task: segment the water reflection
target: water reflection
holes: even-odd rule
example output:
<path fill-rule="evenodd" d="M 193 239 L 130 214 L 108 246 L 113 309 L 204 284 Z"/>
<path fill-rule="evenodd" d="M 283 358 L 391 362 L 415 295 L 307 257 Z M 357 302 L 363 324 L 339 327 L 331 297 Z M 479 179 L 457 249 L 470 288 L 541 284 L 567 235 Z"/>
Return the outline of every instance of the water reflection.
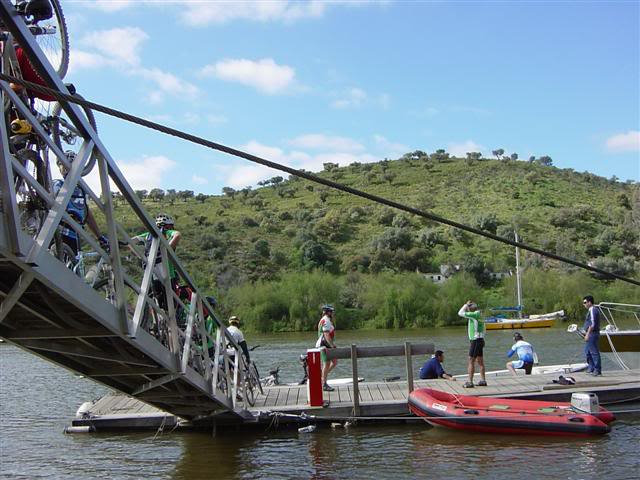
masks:
<path fill-rule="evenodd" d="M 167 432 L 154 438 L 155 432 L 127 434 L 62 435 L 81 402 L 101 396 L 108 390 L 86 379 L 77 379 L 68 372 L 8 345 L 0 345 L 0 450 L 2 454 L 1 476 L 11 478 L 200 479 L 217 478 L 266 479 L 281 478 L 352 479 L 396 478 L 400 479 L 429 478 L 466 479 L 519 477 L 532 478 L 636 478 L 639 470 L 640 416 L 624 418 L 614 423 L 611 434 L 599 438 L 583 439 L 465 434 L 419 424 L 359 425 L 349 429 L 321 427 L 311 434 L 300 434 L 294 429 L 247 432 L 243 430 L 220 432 L 214 439 L 209 432 Z M 464 369 L 467 344 L 463 328 L 432 331 L 340 332 L 341 344 L 397 344 L 407 340 L 414 342 L 431 340 L 448 352 L 446 369 L 457 373 Z M 313 342 L 314 333 L 252 336 L 252 342 L 264 345 L 253 354 L 264 373 L 272 366 L 282 365 L 286 381 L 298 381 L 302 372 L 295 357 Z M 559 329 L 548 329 L 528 334 L 546 363 L 566 362 L 581 354 L 581 346 Z M 511 343 L 511 332 L 491 332 L 487 345 L 489 368 L 502 368 L 504 354 Z M 362 361 L 363 376 L 372 379 L 404 373 L 403 361 L 381 363 Z M 337 376 L 350 376 L 348 362 L 341 362 Z M 416 366 L 425 359 L 415 357 Z"/>

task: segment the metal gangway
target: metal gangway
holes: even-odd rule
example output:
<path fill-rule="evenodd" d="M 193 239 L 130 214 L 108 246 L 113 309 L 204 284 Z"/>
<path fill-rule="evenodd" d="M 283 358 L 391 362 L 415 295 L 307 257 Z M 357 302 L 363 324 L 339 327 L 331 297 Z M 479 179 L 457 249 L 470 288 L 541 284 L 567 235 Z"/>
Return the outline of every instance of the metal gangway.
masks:
<path fill-rule="evenodd" d="M 0 187 L 1 191 L 0 258 L 0 337 L 28 352 L 183 418 L 192 420 L 219 415 L 238 422 L 251 418 L 242 393 L 243 373 L 246 367 L 240 348 L 215 314 L 215 307 L 193 281 L 127 181 L 83 112 L 76 104 L 60 99 L 60 107 L 81 135 L 77 159 L 70 163 L 59 145 L 54 142 L 33 111 L 5 81 L 0 81 L 5 114 L 0 122 Z M 58 160 L 69 170 L 57 195 L 45 187 L 12 146 L 7 124 L 6 101 L 28 122 L 46 146 L 52 160 Z M 23 48 L 33 66 L 48 87 L 65 94 L 69 91 L 45 56 L 25 23 L 8 0 L 0 0 L 0 18 L 6 35 L 5 46 L 15 42 Z M 103 276 L 101 286 L 72 270 L 55 245 L 61 224 L 75 231 L 97 260 L 92 274 Z M 65 211 L 76 185 L 85 190 L 93 213 L 108 234 L 109 248 L 105 248 Z M 150 233 L 150 246 L 146 250 L 133 242 L 128 230 L 115 219 L 114 198 L 117 194 L 122 208 L 127 208 L 139 229 Z M 93 161 L 100 177 L 100 188 L 93 192 L 83 177 Z M 28 189 L 38 197 L 29 206 L 19 203 L 17 195 L 19 189 Z M 39 213 L 43 221 L 35 229 L 30 217 Z M 171 265 L 177 274 L 173 283 L 168 273 Z"/>

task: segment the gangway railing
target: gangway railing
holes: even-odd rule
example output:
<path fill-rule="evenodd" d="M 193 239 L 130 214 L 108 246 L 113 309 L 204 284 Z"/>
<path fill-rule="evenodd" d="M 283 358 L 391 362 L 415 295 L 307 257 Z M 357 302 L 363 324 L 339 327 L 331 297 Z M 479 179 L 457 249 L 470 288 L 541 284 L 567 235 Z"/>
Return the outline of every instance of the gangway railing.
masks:
<path fill-rule="evenodd" d="M 50 137 L 45 124 L 5 81 L 0 81 L 3 102 L 18 116 L 28 122 L 44 147 L 39 160 L 49 175 L 52 159 L 62 164 L 68 171 L 57 194 L 33 172 L 25 168 L 24 151 L 16 149 L 4 118 L 0 123 L 0 185 L 2 201 L 2 220 L 0 230 L 0 336 L 30 352 L 180 416 L 189 419 L 229 411 L 241 417 L 246 406 L 242 393 L 243 374 L 247 369 L 241 349 L 215 314 L 215 306 L 194 282 L 165 238 L 145 209 L 82 110 L 74 103 L 60 100 L 62 109 L 79 133 L 82 142 L 75 160 L 70 162 L 60 147 Z M 0 0 L 0 18 L 7 37 L 5 47 L 15 42 L 21 46 L 46 86 L 63 93 L 70 93 L 48 61 L 20 16 L 8 0 Z M 100 267 L 101 282 L 90 281 L 69 269 L 70 260 L 61 254 L 59 235 L 61 226 L 73 230 L 97 256 Z M 105 248 L 65 210 L 77 186 L 83 189 L 90 200 L 92 210 L 106 227 L 109 248 Z M 118 191 L 123 201 L 149 236 L 146 252 L 137 244 L 124 226 L 116 221 L 112 188 Z M 96 158 L 101 187 L 94 191 L 82 177 L 93 154 Z M 35 198 L 29 205 L 18 203 L 16 194 L 20 188 L 29 188 Z M 35 230 L 30 218 L 39 209 L 43 218 Z"/>

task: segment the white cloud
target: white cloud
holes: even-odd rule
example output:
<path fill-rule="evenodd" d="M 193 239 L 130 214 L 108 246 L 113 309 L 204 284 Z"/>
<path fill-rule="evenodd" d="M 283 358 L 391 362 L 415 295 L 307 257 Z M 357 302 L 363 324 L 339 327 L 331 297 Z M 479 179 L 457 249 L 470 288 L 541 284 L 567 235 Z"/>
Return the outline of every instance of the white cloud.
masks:
<path fill-rule="evenodd" d="M 482 145 L 478 144 L 471 140 L 469 140 L 461 143 L 449 143 L 448 145 L 447 152 L 451 155 L 457 157 L 466 157 L 466 152 L 481 152 L 487 148 Z"/>
<path fill-rule="evenodd" d="M 156 156 L 144 156 L 138 159 L 130 161 L 115 161 L 132 189 L 136 190 L 141 189 L 149 190 L 153 188 L 161 187 L 164 175 L 169 171 L 175 167 L 178 163 L 165 156 L 160 155 Z M 101 191 L 101 187 L 98 169 L 96 165 L 92 170 L 84 179 L 92 190 L 99 195 Z M 116 185 L 110 182 L 112 191 L 117 191 Z"/>
<path fill-rule="evenodd" d="M 359 88 L 351 88 L 346 92 L 338 99 L 332 102 L 331 105 L 334 108 L 340 109 L 355 108 L 359 108 L 367 101 L 368 97 L 367 93 L 363 90 Z"/>
<path fill-rule="evenodd" d="M 266 58 L 256 61 L 245 59 L 229 59 L 210 65 L 203 67 L 200 72 L 203 77 L 215 77 L 222 80 L 235 82 L 252 87 L 264 93 L 271 94 L 277 94 L 284 93 L 293 86 L 295 85 L 295 71 L 292 67 L 285 65 L 278 65 L 272 58 Z"/>
<path fill-rule="evenodd" d="M 322 17 L 329 3 L 318 0 L 313 0 L 305 2 L 298 2 L 282 0 L 259 1 L 237 0 L 230 1 L 220 0 L 213 2 L 197 2 L 185 3 L 181 10 L 181 17 L 187 24 L 198 27 L 214 24 L 223 24 L 235 20 L 246 20 L 260 22 L 272 22 L 276 21 L 287 22 L 293 22 L 300 19 Z"/>
<path fill-rule="evenodd" d="M 308 0 L 304 1 L 288 0 L 272 0 L 266 1 L 244 0 L 139 0 L 135 2 L 131 0 L 67 0 L 71 3 L 79 3 L 80 5 L 110 13 L 118 12 L 132 6 L 151 6 L 161 8 L 172 13 L 177 9 L 180 19 L 189 26 L 202 27 L 213 24 L 219 25 L 238 20 L 258 22 L 274 22 L 291 23 L 305 19 L 321 18 L 329 8 L 340 6 L 357 7 L 369 4 L 385 4 L 387 0 Z M 170 11 L 166 6 L 175 6 Z"/>
<path fill-rule="evenodd" d="M 135 27 L 125 27 L 93 32 L 84 36 L 79 42 L 82 47 L 95 49 L 116 66 L 136 66 L 140 64 L 140 51 L 143 42 L 149 38 L 147 34 L 139 28 Z"/>
<path fill-rule="evenodd" d="M 98 69 L 110 65 L 110 60 L 104 56 L 96 53 L 87 52 L 76 49 L 70 58 L 69 65 L 69 73 L 73 73 L 79 70 Z"/>
<path fill-rule="evenodd" d="M 98 9 L 105 12 L 111 13 L 125 9 L 134 4 L 132 0 L 94 0 L 89 2 L 81 2 L 85 5 L 91 8 Z"/>
<path fill-rule="evenodd" d="M 403 144 L 389 141 L 387 138 L 381 135 L 374 135 L 374 141 L 377 147 L 377 151 L 381 152 L 381 157 L 395 159 L 400 157 L 411 150 L 411 148 Z"/>
<path fill-rule="evenodd" d="M 157 68 L 138 68 L 130 72 L 134 75 L 142 77 L 154 83 L 159 90 L 150 93 L 149 97 L 152 102 L 156 103 L 164 98 L 164 94 L 170 94 L 176 96 L 188 98 L 192 99 L 197 97 L 199 92 L 198 88 L 194 85 L 189 83 L 170 73 L 161 70 Z"/>
<path fill-rule="evenodd" d="M 298 150 L 286 151 L 279 147 L 271 146 L 253 140 L 238 148 L 263 158 L 298 169 L 316 172 L 323 170 L 323 163 L 337 163 L 343 167 L 354 162 L 367 163 L 377 161 L 381 158 L 365 152 L 358 153 L 341 151 L 324 152 L 313 155 Z M 227 173 L 226 184 L 234 188 L 242 188 L 246 186 L 255 184 L 259 181 L 277 175 L 282 175 L 282 172 L 258 165 L 242 165 L 237 167 L 231 166 L 220 167 Z M 316 144 L 312 141 L 307 140 L 310 145 Z M 346 141 L 345 146 L 350 144 Z"/>
<path fill-rule="evenodd" d="M 160 187 L 162 184 L 163 175 L 175 167 L 177 163 L 165 156 L 160 155 L 158 156 L 146 156 L 137 161 L 129 162 L 117 162 L 125 178 L 134 189 L 150 189 Z"/>
<path fill-rule="evenodd" d="M 606 140 L 606 146 L 609 151 L 614 152 L 635 152 L 640 151 L 640 131 L 627 131 L 629 132 L 613 135 Z"/>
<path fill-rule="evenodd" d="M 192 182 L 195 184 L 200 185 L 204 185 L 208 183 L 208 180 L 205 178 L 197 175 L 193 175 L 192 178 Z"/>
<path fill-rule="evenodd" d="M 337 136 L 330 136 L 322 134 L 307 134 L 295 138 L 289 141 L 288 143 L 296 147 L 310 149 L 319 149 L 345 151 L 351 152 L 364 150 L 364 146 L 358 142 L 350 138 Z"/>
<path fill-rule="evenodd" d="M 199 97 L 199 91 L 196 86 L 173 74 L 157 68 L 149 68 L 142 65 L 141 55 L 142 45 L 149 37 L 144 31 L 136 27 L 125 27 L 93 32 L 83 37 L 79 42 L 81 49 L 76 49 L 71 57 L 70 70 L 109 68 L 115 69 L 123 74 L 143 78 L 156 87 L 148 90 L 146 98 L 151 104 L 157 104 L 162 102 L 167 94 L 184 98 L 193 99 Z"/>

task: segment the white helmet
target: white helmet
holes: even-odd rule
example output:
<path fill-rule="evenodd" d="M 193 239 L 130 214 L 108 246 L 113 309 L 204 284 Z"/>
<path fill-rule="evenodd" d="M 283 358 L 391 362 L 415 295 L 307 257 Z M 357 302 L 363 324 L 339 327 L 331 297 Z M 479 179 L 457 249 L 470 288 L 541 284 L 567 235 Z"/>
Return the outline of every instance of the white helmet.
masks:
<path fill-rule="evenodd" d="M 158 216 L 157 214 L 155 221 L 157 226 L 159 227 L 169 225 L 174 225 L 174 221 L 172 217 L 170 215 L 164 214 L 159 214 Z"/>

